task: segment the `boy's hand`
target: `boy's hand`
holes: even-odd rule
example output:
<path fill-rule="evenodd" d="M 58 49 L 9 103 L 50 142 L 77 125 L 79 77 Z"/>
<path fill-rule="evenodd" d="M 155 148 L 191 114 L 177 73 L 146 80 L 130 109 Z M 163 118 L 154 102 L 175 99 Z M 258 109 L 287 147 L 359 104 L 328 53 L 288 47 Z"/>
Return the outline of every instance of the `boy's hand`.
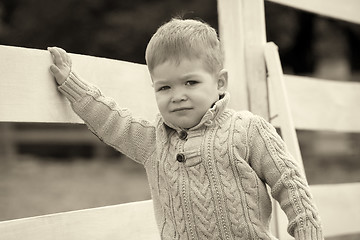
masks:
<path fill-rule="evenodd" d="M 48 47 L 49 52 L 51 53 L 54 64 L 53 63 L 50 67 L 50 71 L 55 78 L 57 83 L 60 85 L 65 82 L 65 81 L 69 75 L 71 70 L 72 62 L 70 57 L 66 52 L 66 51 L 60 48 L 56 47 Z"/>

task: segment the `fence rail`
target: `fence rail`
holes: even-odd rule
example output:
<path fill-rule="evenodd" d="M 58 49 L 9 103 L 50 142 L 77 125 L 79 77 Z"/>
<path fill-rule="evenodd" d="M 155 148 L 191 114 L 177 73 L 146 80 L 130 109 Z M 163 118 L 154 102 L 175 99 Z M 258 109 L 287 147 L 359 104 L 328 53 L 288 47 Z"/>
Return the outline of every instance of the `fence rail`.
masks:
<path fill-rule="evenodd" d="M 78 240 L 99 239 L 155 240 L 160 240 L 155 221 L 152 205 L 152 201 L 143 201 L 104 207 L 67 212 L 14 220 L 0 222 L 0 240 L 15 240 L 19 239 L 24 240 L 55 240 L 74 239 Z"/>
<path fill-rule="evenodd" d="M 285 83 L 291 108 L 295 126 L 298 129 L 324 131 L 355 132 L 360 133 L 360 109 L 359 105 L 360 101 L 360 82 L 354 82 L 336 81 L 289 75 L 284 75 Z M 272 104 L 271 108 L 274 115 L 277 113 L 277 106 Z M 274 124 L 277 125 L 276 118 Z"/>
<path fill-rule="evenodd" d="M 266 0 L 272 2 L 290 7 L 299 9 L 320 15 L 350 22 L 360 24 L 360 16 L 358 13 L 360 9 L 360 1 L 356 0 L 342 0 L 341 3 L 337 0 L 318 0 L 314 1 L 310 0 Z"/>
<path fill-rule="evenodd" d="M 57 91 L 56 84 L 48 68 L 52 62 L 49 51 L 34 49 L 0 45 L 1 58 L 0 59 L 1 76 L 0 87 L 0 121 L 7 122 L 51 122 L 74 123 L 82 123 L 82 121 L 71 109 L 70 105 L 61 94 Z M 131 109 L 136 116 L 149 119 L 153 119 L 155 115 L 158 111 L 156 105 L 149 74 L 145 65 L 75 54 L 70 54 L 72 58 L 74 67 L 85 80 L 96 85 L 108 96 L 111 97 L 123 106 Z M 137 101 L 141 98 L 141 104 Z"/>

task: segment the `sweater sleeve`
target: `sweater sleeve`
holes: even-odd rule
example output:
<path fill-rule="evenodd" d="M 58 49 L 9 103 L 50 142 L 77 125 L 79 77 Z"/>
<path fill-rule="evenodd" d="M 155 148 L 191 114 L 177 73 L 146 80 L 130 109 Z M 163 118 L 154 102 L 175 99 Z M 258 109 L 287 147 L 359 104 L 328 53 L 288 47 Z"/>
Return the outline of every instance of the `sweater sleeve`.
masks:
<path fill-rule="evenodd" d="M 149 157 L 155 149 L 155 128 L 147 121 L 134 119 L 129 111 L 130 110 L 118 108 L 116 104 L 112 99 L 104 97 L 98 88 L 82 81 L 75 73 L 71 72 L 66 81 L 58 87 L 59 89 L 71 103 L 71 105 L 76 114 L 83 120 L 90 130 L 101 140 L 132 159 L 143 164 Z"/>
<path fill-rule="evenodd" d="M 258 116 L 252 116 L 250 122 L 248 135 L 249 143 L 249 163 L 253 168 L 261 179 L 265 181 L 270 186 L 272 196 L 278 201 L 282 209 L 286 214 L 289 220 L 288 229 L 289 234 L 299 240 L 305 240 L 310 239 L 315 240 L 323 238 L 320 220 L 318 212 L 314 204 L 306 178 L 302 175 L 300 167 L 291 155 L 286 148 L 285 144 L 272 125 L 262 118 Z"/>

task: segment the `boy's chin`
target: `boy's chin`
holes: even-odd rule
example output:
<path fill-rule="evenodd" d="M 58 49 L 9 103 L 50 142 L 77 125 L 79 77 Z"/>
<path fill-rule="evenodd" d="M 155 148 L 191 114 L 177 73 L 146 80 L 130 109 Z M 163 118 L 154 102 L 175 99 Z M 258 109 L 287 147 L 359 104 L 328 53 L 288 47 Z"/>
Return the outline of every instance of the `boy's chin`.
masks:
<path fill-rule="evenodd" d="M 198 123 L 191 123 L 181 122 L 183 123 L 179 123 L 174 126 L 176 126 L 180 128 L 181 129 L 189 129 L 196 126 Z"/>
<path fill-rule="evenodd" d="M 198 125 L 201 119 L 199 120 L 187 117 L 183 117 L 179 116 L 175 117 L 172 116 L 172 117 L 166 119 L 165 117 L 164 121 L 168 123 L 172 125 L 171 126 L 176 128 L 183 129 L 189 129 L 194 127 Z"/>

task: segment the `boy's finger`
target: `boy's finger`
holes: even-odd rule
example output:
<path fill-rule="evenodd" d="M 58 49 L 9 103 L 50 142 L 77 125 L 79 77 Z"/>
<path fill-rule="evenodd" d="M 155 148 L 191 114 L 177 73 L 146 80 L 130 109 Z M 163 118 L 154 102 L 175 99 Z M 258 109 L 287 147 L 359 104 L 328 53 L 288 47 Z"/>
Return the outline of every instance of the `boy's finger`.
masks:
<path fill-rule="evenodd" d="M 55 65 L 54 64 L 50 66 L 50 70 L 51 74 L 55 77 L 55 79 L 58 84 L 59 85 L 63 84 L 65 82 L 66 78 L 62 73 L 59 68 Z"/>
<path fill-rule="evenodd" d="M 68 53 L 63 49 L 59 48 L 56 49 L 60 52 L 61 57 L 63 61 L 64 62 L 69 66 L 71 67 L 72 62 L 70 57 Z"/>
<path fill-rule="evenodd" d="M 53 59 L 55 64 L 58 65 L 62 64 L 63 62 L 61 55 L 58 49 L 59 48 L 53 47 L 51 48 L 49 48 L 50 53 L 52 54 L 54 59 Z"/>
<path fill-rule="evenodd" d="M 52 60 L 55 61 L 55 57 L 53 53 L 53 49 L 52 49 L 49 47 L 46 49 L 50 52 Z"/>
<path fill-rule="evenodd" d="M 51 65 L 50 67 L 50 71 L 53 75 L 57 74 L 60 70 L 59 69 L 56 65 Z"/>

